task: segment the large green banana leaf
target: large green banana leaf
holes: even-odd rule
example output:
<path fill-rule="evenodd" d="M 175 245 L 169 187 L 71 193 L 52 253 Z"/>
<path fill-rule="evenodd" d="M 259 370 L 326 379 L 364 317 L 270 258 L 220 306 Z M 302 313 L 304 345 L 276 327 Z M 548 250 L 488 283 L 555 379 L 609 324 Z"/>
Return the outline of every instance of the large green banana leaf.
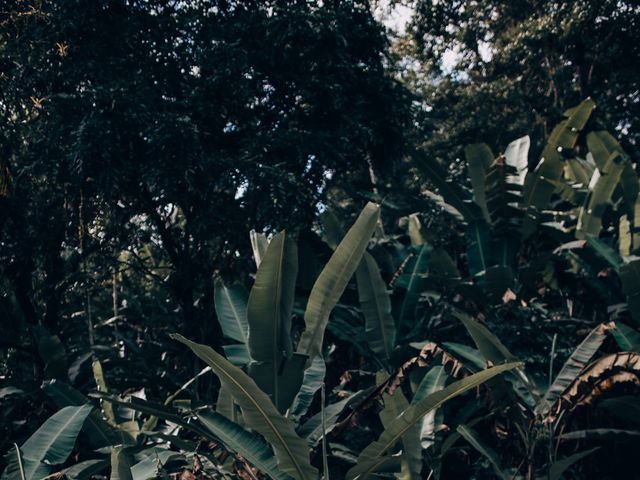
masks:
<path fill-rule="evenodd" d="M 416 320 L 416 312 L 421 294 L 424 290 L 432 251 L 432 247 L 428 243 L 424 243 L 416 247 L 417 252 L 410 260 L 407 264 L 404 272 L 398 279 L 395 285 L 404 287 L 406 291 L 397 313 L 398 329 L 402 334 L 407 333 L 411 328 Z"/>
<path fill-rule="evenodd" d="M 556 188 L 554 182 L 560 180 L 564 167 L 562 151 L 566 149 L 574 149 L 580 132 L 586 124 L 595 106 L 594 102 L 590 98 L 585 100 L 576 107 L 565 112 L 566 119 L 558 124 L 551 133 L 549 140 L 542 153 L 541 159 L 535 169 L 527 173 L 524 184 L 523 193 L 523 202 L 528 214 L 524 219 L 523 228 L 523 234 L 526 238 L 534 231 L 537 223 L 536 213 L 546 208 Z"/>
<path fill-rule="evenodd" d="M 467 225 L 468 250 L 467 255 L 470 273 L 476 275 L 486 271 L 490 266 L 495 265 L 493 245 L 490 229 L 488 224 L 482 220 L 470 223 Z"/>
<path fill-rule="evenodd" d="M 506 164 L 514 169 L 514 174 L 508 178 L 509 183 L 523 186 L 528 168 L 528 154 L 530 146 L 530 136 L 523 136 L 511 142 L 507 147 L 504 154 Z"/>
<path fill-rule="evenodd" d="M 20 448 L 21 456 L 16 453 L 10 457 L 9 463 L 2 475 L 2 480 L 20 480 L 24 473 L 24 480 L 39 480 L 50 473 L 50 466 L 64 463 L 72 452 L 77 437 L 87 417 L 93 409 L 92 405 L 87 404 L 80 406 L 66 406 L 47 419 L 43 425 L 30 436 Z M 20 467 L 22 463 L 22 473 Z"/>
<path fill-rule="evenodd" d="M 640 353 L 640 332 L 618 321 L 615 324 L 615 328 L 611 330 L 611 333 L 621 350 L 625 352 L 633 352 Z"/>
<path fill-rule="evenodd" d="M 243 344 L 247 344 L 249 327 L 247 319 L 247 309 L 248 295 L 246 291 L 242 286 L 237 284 L 230 286 L 226 286 L 220 278 L 216 278 L 214 285 L 214 303 L 217 318 L 225 337 L 234 340 Z"/>
<path fill-rule="evenodd" d="M 485 190 L 487 208 L 492 228 L 498 232 L 511 229 L 515 231 L 522 214 L 520 207 L 522 199 L 521 194 L 522 185 L 518 183 L 521 179 L 519 174 L 516 168 L 507 164 L 504 157 L 501 157 L 487 170 Z"/>
<path fill-rule="evenodd" d="M 308 446 L 295 432 L 293 423 L 281 415 L 271 401 L 267 394 L 260 390 L 253 380 L 240 369 L 229 362 L 210 347 L 192 342 L 180 335 L 175 334 L 171 337 L 187 346 L 202 360 L 209 365 L 219 378 L 224 387 L 228 389 L 236 403 L 240 406 L 246 426 L 261 434 L 272 445 L 280 470 L 299 480 L 315 480 L 318 475 L 317 470 L 310 465 Z"/>
<path fill-rule="evenodd" d="M 296 245 L 283 231 L 276 235 L 270 242 L 257 271 L 255 282 L 250 293 L 247 306 L 247 316 L 249 327 L 248 343 L 251 360 L 249 367 L 249 374 L 263 391 L 268 394 L 281 412 L 285 412 L 289 405 L 281 395 L 281 387 L 291 389 L 293 377 L 281 379 L 283 363 L 287 362 L 290 375 L 296 373 L 291 371 L 291 367 L 300 363 L 290 361 L 292 355 L 291 322 L 295 285 L 298 267 Z M 298 376 L 301 383 L 303 372 L 304 362 Z M 292 388 L 297 392 L 298 385 Z M 290 396 L 289 403 L 294 397 Z"/>
<path fill-rule="evenodd" d="M 287 414 L 288 417 L 295 420 L 300 418 L 305 415 L 312 402 L 315 395 L 324 382 L 326 371 L 326 367 L 324 359 L 320 356 L 316 356 L 304 373 L 302 384 Z"/>
<path fill-rule="evenodd" d="M 485 326 L 465 313 L 455 309 L 452 314 L 461 321 L 465 327 L 484 358 L 488 361 L 494 364 L 498 364 L 506 362 L 514 362 L 516 358 L 499 339 Z M 530 406 L 534 405 L 537 400 L 532 397 L 534 393 L 534 387 L 531 381 L 521 369 L 516 369 L 516 371 L 507 373 L 504 378 L 514 385 L 514 392 L 518 395 Z M 512 395 L 510 392 L 503 390 L 501 386 L 496 385 L 496 392 L 500 394 Z"/>
<path fill-rule="evenodd" d="M 131 469 L 131 466 L 128 455 L 121 446 L 119 446 L 111 449 L 111 471 L 110 480 L 133 480 Z"/>
<path fill-rule="evenodd" d="M 354 224 L 340 243 L 315 283 L 308 300 L 305 316 L 306 327 L 298 346 L 298 351 L 307 354 L 311 360 L 321 352 L 323 339 L 329 316 L 361 261 L 362 256 L 375 229 L 380 215 L 380 209 L 378 205 L 370 202 L 365 207 Z"/>
<path fill-rule="evenodd" d="M 621 175 L 625 169 L 626 162 L 618 152 L 615 152 L 610 155 L 602 169 L 595 170 L 590 183 L 590 189 L 585 199 L 583 207 L 581 208 L 576 229 L 576 238 L 584 238 L 588 234 L 595 236 L 599 235 L 602 228 L 602 220 L 608 206 L 612 204 L 614 193 L 620 182 Z"/>
<path fill-rule="evenodd" d="M 413 404 L 417 403 L 424 398 L 445 387 L 448 377 L 444 367 L 440 365 L 436 365 L 430 369 L 420 382 L 417 387 L 411 402 Z M 420 441 L 422 448 L 426 449 L 433 445 L 438 425 L 441 423 L 442 413 L 435 409 L 425 415 L 422 420 L 420 430 Z"/>
<path fill-rule="evenodd" d="M 608 332 L 614 328 L 614 324 L 605 324 L 603 323 L 593 329 L 574 351 L 567 360 L 553 382 L 549 387 L 543 397 L 538 403 L 535 408 L 535 413 L 546 416 L 555 402 L 577 377 L 580 373 L 587 365 L 606 339 Z"/>
<path fill-rule="evenodd" d="M 484 220 L 489 222 L 489 214 L 487 208 L 485 189 L 485 178 L 487 172 L 494 160 L 495 156 L 488 145 L 481 143 L 468 145 L 464 150 L 467 163 L 468 174 L 472 187 L 474 200 L 483 212 Z"/>
<path fill-rule="evenodd" d="M 117 429 L 106 422 L 98 411 L 94 409 L 85 420 L 83 428 L 88 437 L 89 441 L 94 448 L 99 448 L 119 444 L 128 444 L 133 442 L 133 439 L 127 432 Z M 60 408 L 70 406 L 81 406 L 89 403 L 88 398 L 67 384 L 56 380 L 52 380 L 44 383 L 42 386 L 43 391 L 52 398 Z"/>
<path fill-rule="evenodd" d="M 346 480 L 363 480 L 370 477 L 389 458 L 389 454 L 400 439 L 428 412 L 439 407 L 446 402 L 482 384 L 500 374 L 511 369 L 521 366 L 521 363 L 514 362 L 497 366 L 474 374 L 451 384 L 443 389 L 432 394 L 415 404 L 410 406 L 395 420 L 391 426 L 383 431 L 379 438 L 364 449 L 358 458 L 357 465 L 347 472 Z"/>
<path fill-rule="evenodd" d="M 472 338 L 478 349 L 485 359 L 495 364 L 507 361 L 514 361 L 515 357 L 498 338 L 479 322 L 460 310 L 455 310 L 451 313 L 461 321 Z"/>
<path fill-rule="evenodd" d="M 447 180 L 447 171 L 435 160 L 428 158 L 424 152 L 419 150 L 414 150 L 412 157 L 419 170 L 423 173 L 424 177 L 434 185 L 438 189 L 438 193 L 442 196 L 445 202 L 455 208 L 464 218 L 466 222 L 482 219 L 482 210 L 473 202 L 468 193 L 455 183 Z"/>
<path fill-rule="evenodd" d="M 402 440 L 401 471 L 397 477 L 399 480 L 419 480 L 422 467 L 422 451 L 420 441 L 420 432 L 419 425 L 416 423 L 403 435 Z M 391 395 L 386 393 L 383 396 L 384 409 L 379 414 L 380 421 L 385 429 L 390 428 L 396 420 L 399 415 L 409 407 L 409 403 L 400 388 Z"/>
<path fill-rule="evenodd" d="M 291 478 L 279 470 L 276 459 L 270 446 L 259 436 L 245 430 L 237 424 L 214 412 L 199 412 L 198 418 L 204 427 L 211 431 L 214 436 L 220 439 L 228 449 L 240 454 L 251 464 L 262 472 L 267 474 L 275 480 L 285 480 Z"/>
<path fill-rule="evenodd" d="M 367 340 L 372 351 L 388 361 L 395 344 L 396 330 L 394 320 L 391 314 L 391 302 L 389 294 L 375 259 L 368 252 L 364 252 L 362 260 L 356 272 L 356 276 L 361 309 L 365 319 L 365 329 Z"/>
<path fill-rule="evenodd" d="M 163 465 L 171 461 L 175 461 L 180 459 L 184 461 L 184 454 L 164 448 L 152 447 L 141 453 L 146 457 L 135 464 L 131 466 L 131 470 L 132 480 L 144 480 L 155 479 L 164 475 L 158 475 Z M 162 473 L 166 475 L 166 471 Z"/>
<path fill-rule="evenodd" d="M 628 210 L 632 211 L 635 205 L 639 191 L 638 177 L 629 158 L 626 154 L 617 140 L 612 135 L 605 131 L 594 131 L 587 134 L 587 145 L 599 169 L 604 169 L 607 159 L 615 152 L 619 153 L 624 161 L 625 167 L 620 179 L 620 183 Z"/>
<path fill-rule="evenodd" d="M 63 470 L 64 477 L 69 480 L 88 480 L 95 478 L 110 466 L 110 461 L 103 459 L 93 459 L 91 460 L 86 460 L 75 464 Z"/>
<path fill-rule="evenodd" d="M 257 269 L 259 267 L 268 247 L 269 241 L 264 233 L 259 233 L 254 230 L 250 230 L 250 239 L 256 265 Z"/>

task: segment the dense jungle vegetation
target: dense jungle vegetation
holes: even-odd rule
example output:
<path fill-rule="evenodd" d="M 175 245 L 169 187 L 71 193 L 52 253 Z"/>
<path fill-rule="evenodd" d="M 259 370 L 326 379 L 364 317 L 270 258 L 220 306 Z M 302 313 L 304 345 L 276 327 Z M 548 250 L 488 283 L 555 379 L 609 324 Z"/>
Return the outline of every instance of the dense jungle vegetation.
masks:
<path fill-rule="evenodd" d="M 634 454 L 640 445 L 640 185 L 636 160 L 640 154 L 640 8 L 634 1 L 359 0 L 0 0 L 0 480 L 295 479 L 570 480 L 640 478 Z"/>

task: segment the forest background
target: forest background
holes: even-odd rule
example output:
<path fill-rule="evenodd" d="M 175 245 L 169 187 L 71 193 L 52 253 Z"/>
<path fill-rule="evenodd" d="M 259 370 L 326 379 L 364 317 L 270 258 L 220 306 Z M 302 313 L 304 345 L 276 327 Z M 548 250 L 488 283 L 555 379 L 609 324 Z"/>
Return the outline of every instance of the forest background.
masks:
<path fill-rule="evenodd" d="M 554 374 L 593 328 L 619 320 L 618 336 L 600 342 L 582 367 L 596 354 L 639 349 L 640 343 L 620 344 L 621 327 L 634 339 L 640 322 L 634 295 L 640 288 L 637 278 L 624 285 L 624 265 L 634 265 L 637 188 L 636 160 L 640 153 L 640 9 L 634 1 L 391 1 L 274 1 L 1 0 L 0 13 L 0 453 L 8 452 L 0 467 L 11 463 L 13 444 L 21 445 L 63 405 L 40 385 L 55 378 L 85 395 L 96 391 L 137 395 L 161 403 L 205 366 L 167 335 L 176 332 L 221 352 L 236 340 L 225 331 L 218 294 L 235 285 L 250 291 L 257 270 L 256 243 L 284 229 L 298 244 L 299 265 L 292 311 L 294 344 L 301 335 L 306 301 L 323 266 L 368 200 L 380 205 L 381 219 L 369 245 L 392 301 L 396 342 L 382 357 L 374 340 L 362 347 L 353 343 L 369 334 L 355 281 L 349 284 L 329 323 L 325 345 L 327 397 L 374 385 L 376 370 L 396 371 L 430 341 L 469 343 L 468 325 L 450 317 L 453 310 L 491 328 L 508 348 L 538 377 Z M 591 158 L 601 174 L 608 172 L 590 132 L 610 132 L 601 143 L 627 163 L 601 202 L 596 227 L 592 227 L 593 167 L 586 182 L 572 174 L 569 190 L 554 183 L 553 202 L 521 199 L 522 191 L 502 183 L 502 207 L 496 208 L 489 175 L 494 161 L 514 141 L 529 136 L 518 169 L 533 176 L 550 143 L 563 161 Z M 500 428 L 516 437 L 516 429 L 492 419 L 490 439 L 467 434 L 455 454 L 464 459 L 460 478 L 526 475 L 554 464 L 535 447 L 519 446 L 504 454 Z M 639 436 L 605 415 L 604 428 L 627 431 L 610 467 L 599 452 L 576 478 L 616 478 L 634 462 L 625 456 Z M 482 241 L 469 241 L 471 232 L 509 241 L 514 224 L 525 232 L 507 273 L 484 261 Z M 220 385 L 213 375 L 201 375 L 186 389 L 195 405 L 215 405 Z M 575 137 L 566 146 L 551 133 L 564 120 Z M 337 479 L 348 470 L 348 453 L 330 460 Z M 506 210 L 515 205 L 538 213 L 532 223 Z M 422 245 L 428 245 L 432 264 L 414 267 Z M 63 467 L 94 458 L 81 447 Z M 599 423 L 585 413 L 575 420 L 582 430 Z M 626 378 L 621 391 L 627 399 L 639 384 Z M 489 153 L 478 181 L 475 157 Z M 575 258 L 556 260 L 567 252 L 589 257 L 578 265 Z M 381 424 L 361 426 L 374 440 Z M 424 268 L 404 283 L 406 268 Z M 157 444 L 140 433 L 137 446 Z M 459 284 L 478 286 L 484 299 Z M 553 210 L 554 220 L 540 218 Z"/>

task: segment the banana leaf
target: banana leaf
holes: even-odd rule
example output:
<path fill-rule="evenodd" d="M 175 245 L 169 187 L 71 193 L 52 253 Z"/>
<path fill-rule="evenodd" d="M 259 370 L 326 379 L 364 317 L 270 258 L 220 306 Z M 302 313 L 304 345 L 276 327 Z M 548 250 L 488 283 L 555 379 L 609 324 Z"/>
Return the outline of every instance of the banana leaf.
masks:
<path fill-rule="evenodd" d="M 425 278 L 428 272 L 429 263 L 432 251 L 432 247 L 429 244 L 425 243 L 417 247 L 417 252 L 408 262 L 403 273 L 398 278 L 396 286 L 404 287 L 406 291 L 397 313 L 398 329 L 403 335 L 416 322 L 416 312 L 419 304 L 420 294 L 424 291 L 425 283 Z"/>
<path fill-rule="evenodd" d="M 395 345 L 396 329 L 394 320 L 391 314 L 391 302 L 389 294 L 375 259 L 368 252 L 364 252 L 362 260 L 356 272 L 357 284 L 361 309 L 365 319 L 365 329 L 367 340 L 372 351 L 387 360 L 391 357 L 391 353 Z"/>
<path fill-rule="evenodd" d="M 158 478 L 160 470 L 166 463 L 180 459 L 184 460 L 184 456 L 182 453 L 174 451 L 152 447 L 149 451 L 146 457 L 131 467 L 132 480 L 145 480 Z"/>
<path fill-rule="evenodd" d="M 431 394 L 443 388 L 449 378 L 443 366 L 438 365 L 431 368 L 423 378 L 417 387 L 410 404 L 414 404 Z M 435 437 L 438 427 L 441 423 L 441 411 L 434 409 L 425 415 L 422 420 L 420 428 L 420 442 L 423 449 L 429 448 L 435 441 Z"/>
<path fill-rule="evenodd" d="M 245 430 L 237 424 L 214 412 L 199 412 L 197 416 L 203 426 L 206 428 L 225 445 L 228 449 L 241 455 L 252 465 L 275 480 L 285 480 L 291 478 L 279 470 L 276 459 L 270 446 L 259 436 Z"/>
<path fill-rule="evenodd" d="M 83 428 L 92 446 L 97 449 L 118 444 L 129 444 L 133 443 L 133 438 L 125 432 L 117 429 L 106 422 L 95 408 L 88 416 L 83 424 Z M 61 408 L 69 406 L 81 406 L 89 403 L 89 399 L 66 383 L 55 380 L 51 380 L 43 384 L 41 388 Z"/>
<path fill-rule="evenodd" d="M 483 221 L 468 223 L 467 230 L 468 245 L 467 256 L 470 273 L 476 275 L 487 270 L 491 266 L 495 264 L 493 256 L 492 241 L 491 231 L 488 224 Z"/>
<path fill-rule="evenodd" d="M 543 151 L 540 161 L 534 170 L 526 174 L 523 190 L 523 203 L 527 211 L 522 228 L 523 234 L 526 238 L 535 230 L 538 212 L 547 208 L 556 187 L 553 182 L 560 180 L 563 172 L 563 151 L 573 149 L 576 143 L 580 132 L 586 124 L 595 106 L 594 102 L 590 98 L 583 101 L 576 107 L 565 112 L 566 119 L 561 122 L 553 129 L 548 142 Z"/>
<path fill-rule="evenodd" d="M 404 480 L 419 480 L 422 467 L 422 458 L 421 445 L 419 439 L 420 431 L 417 423 L 402 436 L 401 443 L 402 443 L 401 466 L 401 471 L 396 478 Z M 395 423 L 397 418 L 409 407 L 409 403 L 400 389 L 397 389 L 392 395 L 385 393 L 383 395 L 384 409 L 380 411 L 379 416 L 381 423 L 385 429 L 389 428 Z"/>
<path fill-rule="evenodd" d="M 268 240 L 264 233 L 258 233 L 254 230 L 250 230 L 250 239 L 256 265 L 256 268 L 259 268 L 261 261 L 265 254 L 269 244 Z"/>
<path fill-rule="evenodd" d="M 483 217 L 481 209 L 472 201 L 469 194 L 455 183 L 447 180 L 447 174 L 445 169 L 433 159 L 428 158 L 425 152 L 418 150 L 414 150 L 412 157 L 416 165 L 423 175 L 429 181 L 438 189 L 438 193 L 442 196 L 445 202 L 453 207 L 462 215 L 466 222 L 470 222 L 482 219 Z"/>
<path fill-rule="evenodd" d="M 83 461 L 63 470 L 65 478 L 71 480 L 89 480 L 102 472 L 109 467 L 110 463 L 106 460 L 93 459 Z"/>
<path fill-rule="evenodd" d="M 95 357 L 92 362 L 92 369 L 93 375 L 98 391 L 104 393 L 108 393 L 108 389 L 103 371 L 101 362 Z M 101 406 L 104 416 L 109 424 L 117 428 L 118 424 L 113 407 L 109 401 L 102 401 Z"/>
<path fill-rule="evenodd" d="M 508 361 L 514 361 L 515 357 L 504 345 L 501 341 L 482 324 L 465 313 L 458 310 L 453 310 L 452 315 L 461 321 L 481 353 L 486 360 L 496 364 L 502 363 Z"/>
<path fill-rule="evenodd" d="M 542 399 L 538 403 L 535 408 L 535 413 L 542 415 L 546 415 L 556 401 L 578 376 L 582 369 L 586 367 L 603 343 L 607 336 L 608 332 L 614 328 L 613 322 L 609 324 L 601 324 L 590 332 L 587 336 L 569 357 L 551 385 L 550 385 Z"/>
<path fill-rule="evenodd" d="M 248 344 L 251 360 L 248 370 L 250 375 L 262 390 L 270 396 L 281 413 L 288 408 L 287 400 L 293 399 L 280 390 L 293 388 L 297 391 L 298 385 L 290 385 L 296 376 L 290 368 L 300 363 L 292 360 L 291 319 L 297 270 L 297 249 L 294 242 L 287 238 L 284 230 L 272 239 L 263 257 L 257 272 L 255 282 L 250 292 L 247 307 L 247 316 L 249 327 Z M 289 379 L 284 380 L 280 378 L 285 361 L 288 366 Z M 302 381 L 302 369 L 298 376 Z"/>
<path fill-rule="evenodd" d="M 639 188 L 638 178 L 630 160 L 619 143 L 612 135 L 605 131 L 594 131 L 587 134 L 587 145 L 599 169 L 604 169 L 607 159 L 615 152 L 620 154 L 624 161 L 625 167 L 621 175 L 620 184 L 622 188 L 624 200 L 629 211 L 633 211 L 636 202 L 638 198 Z"/>
<path fill-rule="evenodd" d="M 598 440 L 633 440 L 637 441 L 640 440 L 640 431 L 634 430 L 629 430 L 605 428 L 592 429 L 580 430 L 564 433 L 558 437 L 560 441 L 565 441 Z"/>
<path fill-rule="evenodd" d="M 68 406 L 61 409 L 46 420 L 43 425 L 30 436 L 20 448 L 11 454 L 8 464 L 2 475 L 2 480 L 15 480 L 24 477 L 24 480 L 39 480 L 49 474 L 52 465 L 56 465 L 64 463 L 72 452 L 78 435 L 87 417 L 93 409 L 92 405 L 87 404 L 79 406 Z"/>
<path fill-rule="evenodd" d="M 618 225 L 618 251 L 619 255 L 624 256 L 630 256 L 633 248 L 633 238 L 631 230 L 631 224 L 627 215 L 622 215 L 619 220 Z"/>
<path fill-rule="evenodd" d="M 615 328 L 611 329 L 611 334 L 622 351 L 640 353 L 640 332 L 620 322 L 615 322 Z"/>
<path fill-rule="evenodd" d="M 615 270 L 618 271 L 621 266 L 623 265 L 624 261 L 617 251 L 606 244 L 604 240 L 590 234 L 585 235 L 587 240 L 587 244 Z"/>
<path fill-rule="evenodd" d="M 597 237 L 602 229 L 603 218 L 607 209 L 613 202 L 613 195 L 620 182 L 621 176 L 626 167 L 626 162 L 618 152 L 613 152 L 607 160 L 603 168 L 595 171 L 592 177 L 589 187 L 589 191 L 579 214 L 576 235 L 577 238 L 584 238 L 589 234 Z"/>
<path fill-rule="evenodd" d="M 515 362 L 497 366 L 474 374 L 451 384 L 443 389 L 432 394 L 413 405 L 409 406 L 397 420 L 388 428 L 383 431 L 379 438 L 364 449 L 358 458 L 357 465 L 347 472 L 346 480 L 363 480 L 373 475 L 384 462 L 389 459 L 389 454 L 401 438 L 428 412 L 439 407 L 449 400 L 475 388 L 502 373 L 522 365 Z"/>
<path fill-rule="evenodd" d="M 316 356 L 309 367 L 305 370 L 302 385 L 292 403 L 287 416 L 293 419 L 298 419 L 305 415 L 312 402 L 315 395 L 324 382 L 326 371 L 326 367 L 324 359 L 320 356 Z"/>
<path fill-rule="evenodd" d="M 454 285 L 459 283 L 461 279 L 460 273 L 452 257 L 442 248 L 438 247 L 433 249 L 430 256 L 429 273 L 429 278 L 449 286 Z"/>
<path fill-rule="evenodd" d="M 122 447 L 114 447 L 111 452 L 111 471 L 110 480 L 134 480 L 131 471 L 131 465 L 127 454 Z"/>
<path fill-rule="evenodd" d="M 468 175 L 472 186 L 474 202 L 481 208 L 485 222 L 489 222 L 489 214 L 487 207 L 485 189 L 485 178 L 488 171 L 495 158 L 495 156 L 487 145 L 482 143 L 468 145 L 464 150 L 467 164 Z"/>
<path fill-rule="evenodd" d="M 504 154 L 505 160 L 507 165 L 513 168 L 514 174 L 507 179 L 509 183 L 522 186 L 524 182 L 528 168 L 528 154 L 530 146 L 530 136 L 523 136 L 511 142 L 507 147 Z"/>
<path fill-rule="evenodd" d="M 225 286 L 221 279 L 217 278 L 214 284 L 214 300 L 216 315 L 225 337 L 234 340 L 243 344 L 247 344 L 249 327 L 247 319 L 247 310 L 248 295 L 245 289 L 240 285 Z"/>
<path fill-rule="evenodd" d="M 310 294 L 305 313 L 305 319 L 306 327 L 298 346 L 298 351 L 307 355 L 311 360 L 321 352 L 325 329 L 329 320 L 329 316 L 361 261 L 362 256 L 375 229 L 380 215 L 380 209 L 376 204 L 368 203 L 362 211 L 354 224 L 340 243 L 325 267 L 320 274 Z"/>
<path fill-rule="evenodd" d="M 280 470 L 299 480 L 312 480 L 318 478 L 318 472 L 310 463 L 307 443 L 295 433 L 293 423 L 281 415 L 266 394 L 260 390 L 253 380 L 240 369 L 234 366 L 210 347 L 198 344 L 190 341 L 180 335 L 173 334 L 172 337 L 187 346 L 202 360 L 209 365 L 225 387 L 228 388 L 236 403 L 240 406 L 246 426 L 261 434 L 271 445 L 277 458 Z"/>
<path fill-rule="evenodd" d="M 420 246 L 426 242 L 422 234 L 422 229 L 420 220 L 417 214 L 415 213 L 408 216 L 408 232 L 412 246 Z"/>

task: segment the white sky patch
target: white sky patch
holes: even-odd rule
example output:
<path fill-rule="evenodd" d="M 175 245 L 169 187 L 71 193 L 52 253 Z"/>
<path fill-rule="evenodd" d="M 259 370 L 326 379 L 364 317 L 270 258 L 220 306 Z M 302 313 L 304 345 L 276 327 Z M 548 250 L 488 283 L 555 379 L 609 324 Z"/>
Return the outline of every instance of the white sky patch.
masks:
<path fill-rule="evenodd" d="M 411 1 L 402 4 L 398 3 L 391 5 L 389 0 L 381 0 L 377 2 L 373 13 L 376 19 L 382 23 L 394 36 L 402 36 L 407 34 L 407 28 L 411 20 L 414 13 L 414 7 Z M 444 73 L 451 74 L 460 59 L 460 53 L 457 46 L 453 45 L 443 53 L 441 68 Z M 494 53 L 492 46 L 489 42 L 480 41 L 478 45 L 478 52 L 480 57 L 483 62 L 490 62 Z"/>
<path fill-rule="evenodd" d="M 450 74 L 458 62 L 460 58 L 459 52 L 457 48 L 450 48 L 445 51 L 442 57 L 442 63 L 441 67 L 443 72 L 446 74 Z"/>
<path fill-rule="evenodd" d="M 413 14 L 413 7 L 408 5 L 401 4 L 389 5 L 389 0 L 382 0 L 377 3 L 373 13 L 374 15 L 384 26 L 395 34 L 401 36 L 406 34 L 408 24 Z"/>

